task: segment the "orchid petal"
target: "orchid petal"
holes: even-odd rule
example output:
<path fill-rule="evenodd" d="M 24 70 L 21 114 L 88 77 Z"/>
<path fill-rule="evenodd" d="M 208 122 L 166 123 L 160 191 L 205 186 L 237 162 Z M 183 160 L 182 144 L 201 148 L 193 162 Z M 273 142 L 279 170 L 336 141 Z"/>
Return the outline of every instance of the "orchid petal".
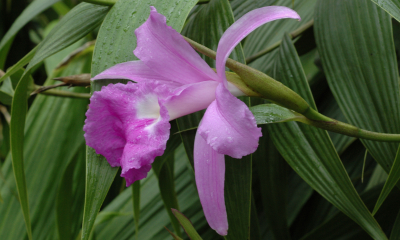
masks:
<path fill-rule="evenodd" d="M 225 166 L 224 154 L 220 154 L 213 150 L 199 134 L 196 133 L 194 149 L 194 160 L 195 178 L 200 200 L 203 208 L 204 214 L 209 225 L 213 229 L 220 235 L 227 235 L 228 223 L 224 197 Z"/>
<path fill-rule="evenodd" d="M 95 149 L 97 154 L 101 154 L 105 157 L 112 167 L 122 166 L 122 172 L 121 176 L 125 178 L 128 186 L 135 181 L 144 178 L 147 174 L 155 157 L 162 155 L 165 150 L 170 128 L 168 111 L 159 100 L 171 93 L 168 88 L 156 83 L 135 84 L 130 82 L 126 84 L 111 84 L 102 88 L 102 90 L 93 94 L 89 108 L 86 114 L 87 118 L 84 127 L 86 144 Z"/>
<path fill-rule="evenodd" d="M 184 85 L 181 87 L 175 89 L 171 96 L 166 99 L 164 104 L 168 110 L 170 116 L 170 120 L 172 120 L 191 113 L 201 110 L 205 109 L 209 106 L 211 102 L 215 100 L 215 92 L 218 82 L 214 81 L 204 81 L 202 82 Z"/>
<path fill-rule="evenodd" d="M 152 70 L 167 79 L 185 84 L 218 79 L 217 75 L 176 30 L 166 25 L 166 17 L 158 13 L 154 7 L 151 7 L 150 15 L 146 22 L 134 31 L 137 37 L 137 46 L 133 53 Z"/>
<path fill-rule="evenodd" d="M 253 115 L 245 104 L 234 96 L 225 88 L 223 84 L 219 84 L 216 90 L 216 99 L 207 109 L 198 130 L 198 132 L 214 150 L 221 154 L 228 155 L 235 158 L 239 158 L 252 153 L 257 149 L 259 137 L 262 137 L 261 128 L 257 128 L 257 124 Z"/>
<path fill-rule="evenodd" d="M 227 59 L 237 44 L 249 34 L 254 30 L 265 23 L 279 19 L 286 18 L 291 18 L 300 20 L 300 16 L 293 10 L 289 8 L 281 6 L 270 6 L 253 10 L 249 12 L 243 16 L 230 26 L 225 32 L 221 38 L 219 42 L 217 50 L 216 63 L 216 67 L 219 78 L 226 84 L 225 65 Z"/>

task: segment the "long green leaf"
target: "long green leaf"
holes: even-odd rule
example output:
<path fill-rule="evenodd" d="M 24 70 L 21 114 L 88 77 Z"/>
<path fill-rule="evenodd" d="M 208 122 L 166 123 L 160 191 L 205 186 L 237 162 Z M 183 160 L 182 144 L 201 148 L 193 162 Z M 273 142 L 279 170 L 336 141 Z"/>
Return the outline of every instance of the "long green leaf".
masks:
<path fill-rule="evenodd" d="M 193 184 L 193 173 L 190 169 L 183 145 L 181 145 L 175 152 L 175 161 L 174 173 L 176 186 L 175 186 L 181 212 L 191 220 L 194 226 L 204 240 L 221 239 L 221 236 L 217 235 L 213 229 L 209 228 L 204 216 L 196 189 Z M 172 230 L 170 218 L 166 211 L 159 191 L 158 180 L 153 171 L 150 171 L 145 179 L 141 180 L 141 210 L 139 239 L 163 240 L 171 238 L 169 234 L 164 228 L 164 226 Z M 95 229 L 97 240 L 119 239 L 124 240 L 132 239 L 135 235 L 134 220 L 130 215 L 116 218 L 105 224 L 98 225 Z M 121 212 L 132 213 L 131 191 L 128 189 L 119 195 L 100 212 Z"/>
<path fill-rule="evenodd" d="M 37 48 L 35 48 L 33 49 L 15 64 L 9 68 L 7 70 L 5 74 L 0 78 L 0 82 L 2 82 L 8 77 L 12 75 L 19 70 L 29 63 L 34 56 L 36 52 Z"/>
<path fill-rule="evenodd" d="M 133 214 L 135 226 L 135 230 L 136 240 L 138 240 L 139 227 L 140 209 L 140 193 L 141 189 L 140 180 L 134 182 L 131 187 L 132 187 L 132 194 L 133 210 Z"/>
<path fill-rule="evenodd" d="M 284 240 L 290 238 L 286 209 L 287 205 L 287 200 L 286 196 L 287 192 L 287 165 L 272 142 L 265 126 L 263 129 L 263 136 L 259 143 L 260 147 L 253 155 L 260 181 L 260 187 L 262 198 L 264 212 L 265 212 L 267 221 L 275 238 Z"/>
<path fill-rule="evenodd" d="M 21 14 L 15 21 L 8 31 L 7 32 L 2 39 L 0 43 L 0 52 L 4 47 L 5 45 L 9 44 L 9 41 L 12 41 L 16 33 L 26 24 L 33 18 L 41 12 L 48 8 L 52 5 L 61 0 L 36 0 L 31 3 Z"/>
<path fill-rule="evenodd" d="M 377 239 L 387 239 L 380 227 L 362 201 L 354 188 L 348 175 L 338 156 L 330 139 L 326 131 L 294 123 L 280 123 L 282 124 L 267 125 L 276 146 L 282 155 L 292 168 L 309 184 L 325 198 L 354 221 L 358 223 L 368 234 Z M 295 49 L 290 38 L 286 35 L 282 42 L 276 64 L 275 74 L 275 78 L 291 88 L 303 97 L 309 103 L 311 107 L 316 108 L 300 62 Z"/>
<path fill-rule="evenodd" d="M 26 93 L 28 90 L 28 85 L 30 78 L 30 70 L 46 58 L 77 41 L 95 28 L 100 23 L 108 9 L 105 7 L 100 7 L 89 4 L 81 4 L 76 7 L 60 21 L 59 26 L 52 31 L 43 41 L 38 47 L 35 55 L 31 61 L 21 79 L 16 87 L 12 104 L 10 128 L 10 143 L 14 173 L 23 214 L 25 221 L 29 239 L 32 239 L 27 190 L 25 176 L 23 154 L 24 144 L 24 133 L 26 113 L 28 106 Z"/>
<path fill-rule="evenodd" d="M 168 1 L 160 1 L 119 0 L 113 7 L 104 22 L 100 29 L 93 58 L 92 67 L 92 76 L 96 75 L 109 67 L 119 63 L 136 59 L 132 52 L 136 47 L 136 37 L 134 32 L 148 17 L 150 10 L 150 6 L 155 6 L 159 12 L 167 17 L 167 24 L 178 31 L 180 31 L 189 12 L 197 2 L 193 0 L 182 2 L 180 0 Z M 87 190 L 85 205 L 85 209 L 91 209 L 84 212 L 82 239 L 88 239 L 93 226 L 94 220 L 102 204 L 117 171 L 117 168 L 111 168 L 105 158 L 94 154 L 94 150 L 88 147 L 87 166 L 87 171 L 93 174 L 87 176 Z M 95 81 L 92 85 L 92 89 L 96 90 L 100 90 L 102 86 L 111 82 L 109 81 Z M 103 181 L 103 185 L 88 184 L 89 182 Z M 168 10 L 173 8 L 173 11 Z"/>
<path fill-rule="evenodd" d="M 196 231 L 193 226 L 189 219 L 176 209 L 172 209 L 172 211 L 175 216 L 178 220 L 180 224 L 181 224 L 185 231 L 188 235 L 191 240 L 202 240 L 202 239 Z"/>
<path fill-rule="evenodd" d="M 61 178 L 56 199 L 56 221 L 59 240 L 66 240 L 75 239 L 79 232 L 83 209 L 83 200 L 84 186 L 82 183 L 84 180 L 85 172 L 84 158 L 85 160 L 85 146 L 82 144 L 78 155 L 74 156 L 72 160 L 68 164 Z M 78 178 L 74 178 L 75 174 Z"/>
<path fill-rule="evenodd" d="M 34 225 L 33 232 L 33 239 L 57 239 L 56 219 L 55 208 L 57 189 L 66 166 L 82 147 L 84 143 L 82 127 L 84 120 L 84 114 L 88 102 L 84 100 L 70 99 L 42 96 L 37 96 L 30 108 L 27 117 L 24 142 L 24 164 L 26 168 L 27 189 L 29 196 L 29 205 L 36 207 L 29 212 Z M 6 182 L 1 188 L 1 192 L 4 199 L 4 204 L 0 204 L 0 239 L 28 239 L 20 204 L 18 200 L 17 189 L 11 165 L 11 155 L 9 155 L 2 168 Z M 60 74 L 72 75 L 90 71 L 91 54 L 87 54 L 81 58 L 72 61 Z M 80 196 L 73 202 L 80 205 L 70 211 L 76 213 L 83 204 L 77 199 L 83 199 L 84 190 L 81 184 Z M 68 91 L 84 92 L 88 89 L 80 88 L 75 88 Z M 80 177 L 73 177 L 72 181 L 76 184 Z M 47 80 L 46 85 L 54 84 L 54 80 Z M 78 230 L 79 222 L 75 226 Z"/>
<path fill-rule="evenodd" d="M 393 40 L 391 19 L 389 15 L 370 1 L 356 0 L 352 1 L 340 0 L 327 0 L 317 2 L 314 31 L 318 49 L 326 76 L 331 90 L 340 107 L 350 124 L 368 130 L 385 133 L 400 133 L 400 104 L 398 72 Z M 396 154 L 398 144 L 381 142 L 367 141 L 362 140 L 368 151 L 385 170 L 389 172 Z"/>
<path fill-rule="evenodd" d="M 177 128 L 175 121 L 172 123 L 171 132 L 172 134 L 168 140 L 166 149 L 162 157 L 157 157 L 152 166 L 153 170 L 158 178 L 158 184 L 160 189 L 160 193 L 166 210 L 170 218 L 173 228 L 175 232 L 178 237 L 182 237 L 180 226 L 178 221 L 173 214 L 171 210 L 172 208 L 179 209 L 179 205 L 175 188 L 174 174 L 175 158 L 174 153 L 176 149 L 181 143 L 181 139 L 179 135 L 172 133 L 176 132 Z"/>
<path fill-rule="evenodd" d="M 372 1 L 380 7 L 387 12 L 394 18 L 398 21 L 400 22 L 400 1 L 396 0 L 370 0 Z"/>
<path fill-rule="evenodd" d="M 374 214 L 378 211 L 380 207 L 385 200 L 386 198 L 395 186 L 400 178 L 400 147 L 397 152 L 396 157 L 393 164 L 388 177 L 380 195 L 376 204 L 374 208 L 373 213 Z"/>
<path fill-rule="evenodd" d="M 258 28 L 247 37 L 243 47 L 244 52 L 246 57 L 249 57 L 267 48 L 281 39 L 286 32 L 291 32 L 310 21 L 313 17 L 314 9 L 317 0 L 302 0 L 300 1 L 295 1 L 293 9 L 300 15 L 302 19 L 301 21 L 285 20 L 274 21 L 266 24 Z M 275 50 L 248 65 L 268 74 L 272 73 L 277 50 Z M 292 8 L 292 0 L 277 0 L 272 4 L 280 6 L 285 6 Z"/>
<path fill-rule="evenodd" d="M 400 240 L 400 210 L 399 212 L 394 223 L 390 237 L 390 240 Z"/>

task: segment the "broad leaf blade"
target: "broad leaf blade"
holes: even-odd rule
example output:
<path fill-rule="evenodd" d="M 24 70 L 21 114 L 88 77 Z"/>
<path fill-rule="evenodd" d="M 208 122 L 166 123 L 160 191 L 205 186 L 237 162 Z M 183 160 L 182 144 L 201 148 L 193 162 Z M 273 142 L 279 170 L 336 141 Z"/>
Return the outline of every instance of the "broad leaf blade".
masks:
<path fill-rule="evenodd" d="M 5 45 L 9 44 L 9 41 L 12 41 L 16 33 L 26 24 L 33 18 L 41 12 L 48 8 L 52 5 L 61 0 L 36 0 L 31 3 L 21 14 L 15 21 L 11 27 L 7 32 L 2 39 L 0 43 L 0 52 L 5 46 Z"/>
<path fill-rule="evenodd" d="M 321 58 L 322 64 L 331 90 L 340 107 L 350 124 L 372 131 L 386 133 L 400 133 L 400 102 L 397 64 L 393 41 L 391 19 L 389 15 L 370 1 L 356 0 L 352 1 L 338 0 L 325 0 L 318 3 L 316 9 L 315 24 L 314 28 L 317 45 Z M 369 152 L 384 169 L 389 172 L 394 159 L 398 145 L 397 143 L 390 143 L 361 140 Z"/>
<path fill-rule="evenodd" d="M 371 0 L 380 7 L 387 12 L 394 18 L 398 21 L 400 22 L 400 1 L 396 0 Z"/>
<path fill-rule="evenodd" d="M 373 237 L 379 239 L 386 239 L 385 234 L 364 204 L 353 186 L 349 177 L 337 154 L 331 141 L 326 131 L 308 126 L 302 125 L 295 123 L 280 123 L 282 124 L 267 125 L 276 146 L 285 159 L 300 176 L 326 199 L 356 222 L 367 232 Z M 315 109 L 315 105 L 300 63 L 295 49 L 289 37 L 286 35 L 282 42 L 276 64 L 275 77 L 283 83 L 291 88 L 299 94 Z"/>

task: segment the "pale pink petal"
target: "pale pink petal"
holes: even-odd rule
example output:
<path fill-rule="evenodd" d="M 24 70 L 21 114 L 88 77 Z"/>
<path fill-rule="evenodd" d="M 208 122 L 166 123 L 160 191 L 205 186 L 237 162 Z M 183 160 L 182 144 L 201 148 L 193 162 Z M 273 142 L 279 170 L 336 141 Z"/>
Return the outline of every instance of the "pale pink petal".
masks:
<path fill-rule="evenodd" d="M 279 19 L 286 18 L 291 18 L 300 20 L 300 16 L 293 10 L 289 8 L 281 6 L 269 6 L 267 7 L 259 8 L 251 11 L 246 14 L 239 19 L 228 28 L 220 39 L 217 50 L 216 63 L 216 67 L 219 78 L 226 82 L 225 68 L 225 64 L 227 59 L 237 44 L 250 33 L 257 28 L 265 23 Z"/>
<path fill-rule="evenodd" d="M 148 81 L 158 81 L 158 83 L 163 84 L 169 85 L 175 88 L 180 86 L 183 84 L 169 80 L 161 76 L 148 67 L 141 61 L 130 61 L 121 63 L 109 68 L 92 78 L 91 80 L 110 79 L 126 79 L 134 81 L 140 83 Z"/>
<path fill-rule="evenodd" d="M 225 88 L 223 84 L 219 84 L 216 90 L 216 99 L 207 109 L 197 132 L 204 138 L 211 147 L 219 153 L 222 154 L 228 155 L 235 158 L 239 158 L 252 153 L 257 149 L 259 137 L 262 137 L 261 128 L 257 128 L 257 124 L 253 115 L 245 104 L 234 96 Z"/>
<path fill-rule="evenodd" d="M 218 85 L 218 81 L 204 81 L 202 82 L 184 85 L 174 90 L 171 96 L 166 99 L 164 104 L 168 110 L 170 116 L 170 120 L 172 120 L 191 113 L 207 108 L 211 102 L 215 100 L 215 90 Z"/>
<path fill-rule="evenodd" d="M 213 229 L 219 234 L 224 236 L 227 235 L 228 223 L 224 197 L 225 164 L 224 155 L 218 153 L 211 148 L 199 134 L 196 133 L 194 149 L 194 160 L 195 178 L 200 200 L 203 208 L 204 214 L 209 225 Z"/>
<path fill-rule="evenodd" d="M 160 103 L 159 99 L 169 95 L 170 93 L 168 88 L 157 83 L 147 83 L 137 84 L 128 82 L 128 84 L 111 84 L 102 88 L 102 90 L 93 94 L 89 108 L 86 114 L 87 118 L 84 127 L 86 144 L 95 149 L 97 154 L 101 154 L 105 157 L 112 167 L 118 166 L 122 166 L 122 172 L 121 176 L 125 177 L 127 185 L 145 177 L 150 169 L 150 165 L 156 156 L 162 155 L 165 150 L 170 128 L 168 112 L 165 107 Z"/>
<path fill-rule="evenodd" d="M 183 38 L 178 32 L 169 26 L 166 25 L 166 17 L 158 13 L 154 7 L 151 7 L 150 15 L 146 22 L 134 31 L 137 37 L 137 46 L 133 53 L 152 70 L 167 79 L 185 84 L 186 84 L 209 80 L 217 80 L 218 78 L 216 74 L 196 52 Z"/>

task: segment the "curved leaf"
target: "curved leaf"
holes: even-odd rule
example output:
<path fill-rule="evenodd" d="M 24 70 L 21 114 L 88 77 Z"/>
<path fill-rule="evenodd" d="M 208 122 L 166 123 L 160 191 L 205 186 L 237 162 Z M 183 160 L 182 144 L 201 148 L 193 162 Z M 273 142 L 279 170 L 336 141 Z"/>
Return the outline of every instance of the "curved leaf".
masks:
<path fill-rule="evenodd" d="M 389 15 L 370 1 L 356 0 L 351 1 L 341 0 L 327 0 L 317 2 L 314 30 L 318 49 L 326 76 L 331 90 L 349 123 L 358 127 L 372 131 L 386 133 L 400 133 L 400 102 L 398 72 L 393 40 L 391 19 Z M 398 144 L 362 140 L 368 151 L 385 170 L 389 172 L 397 150 Z"/>
<path fill-rule="evenodd" d="M 267 125 L 276 146 L 282 155 L 289 164 L 303 179 L 326 199 L 357 223 L 369 234 L 376 239 L 387 239 L 385 234 L 364 204 L 355 189 L 326 131 L 308 126 L 295 123 L 281 123 L 277 124 Z M 282 42 L 275 68 L 275 77 L 283 83 L 302 96 L 309 103 L 311 107 L 316 108 L 300 62 L 296 51 L 290 38 L 286 35 Z"/>
<path fill-rule="evenodd" d="M 275 104 L 261 104 L 263 105 L 259 105 L 251 107 L 250 106 L 250 111 L 252 112 L 256 120 L 257 124 L 265 124 L 283 122 L 295 121 L 295 120 L 303 117 L 303 116 L 286 108 L 280 106 Z"/>
<path fill-rule="evenodd" d="M 371 0 L 380 7 L 387 12 L 394 18 L 398 21 L 400 22 L 400 1 L 396 0 Z"/>

